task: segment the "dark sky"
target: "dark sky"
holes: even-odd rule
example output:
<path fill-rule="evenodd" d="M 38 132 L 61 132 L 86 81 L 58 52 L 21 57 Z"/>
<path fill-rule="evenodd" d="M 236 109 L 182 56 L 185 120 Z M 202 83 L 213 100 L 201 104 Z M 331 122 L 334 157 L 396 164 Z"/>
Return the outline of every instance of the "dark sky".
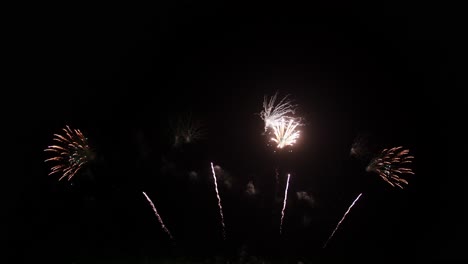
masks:
<path fill-rule="evenodd" d="M 243 249 L 248 256 L 283 260 L 287 263 L 355 259 L 401 259 L 403 255 L 422 260 L 467 258 L 462 251 L 465 238 L 466 190 L 460 151 L 465 145 L 460 127 L 464 122 L 465 91 L 460 88 L 462 23 L 457 14 L 460 7 L 384 1 L 377 5 L 347 4 L 331 1 L 307 5 L 291 2 L 284 4 L 265 3 L 170 1 L 149 7 L 123 6 L 40 6 L 21 11 L 12 22 L 11 69 L 15 80 L 5 87 L 3 110 L 7 158 L 5 162 L 5 233 L 12 259 L 19 261 L 44 260 L 63 263 L 91 263 L 117 259 L 124 263 L 151 263 L 163 258 L 239 258 Z M 57 181 L 57 175 L 49 176 L 44 150 L 65 125 L 80 129 L 88 138 L 97 158 L 71 181 Z M 273 95 L 277 90 L 281 96 L 288 94 L 299 107 L 298 115 L 304 118 L 300 139 L 290 152 L 275 153 L 263 132 L 263 122 L 259 116 L 264 95 Z M 415 156 L 410 184 L 403 190 L 393 188 L 365 169 L 369 160 L 350 156 L 351 143 L 360 134 L 368 135 L 370 151 L 403 145 Z M 173 148 L 170 124 L 188 113 L 202 122 L 205 134 L 199 141 Z M 220 166 L 224 172 L 218 182 L 228 240 L 222 241 L 219 215 L 209 162 Z M 292 174 L 282 236 L 278 233 L 282 201 L 275 199 L 275 171 L 280 170 L 279 195 L 281 199 L 288 171 Z M 148 192 L 177 244 L 171 245 L 141 192 Z M 362 196 L 326 248 L 322 246 L 354 198 L 362 192 Z M 314 198 L 311 205 L 297 199 L 296 192 L 306 191 Z M 258 192 L 253 196 L 245 195 L 245 187 L 252 180 Z"/>

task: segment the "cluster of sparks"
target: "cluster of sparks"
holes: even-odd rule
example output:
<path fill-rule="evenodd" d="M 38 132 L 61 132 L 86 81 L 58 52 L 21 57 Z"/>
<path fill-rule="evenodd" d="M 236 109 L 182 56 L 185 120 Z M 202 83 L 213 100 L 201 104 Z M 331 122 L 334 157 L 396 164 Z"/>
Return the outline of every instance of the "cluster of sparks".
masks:
<path fill-rule="evenodd" d="M 301 125 L 299 119 L 292 116 L 295 113 L 297 105 L 292 104 L 287 95 L 276 104 L 278 93 L 277 91 L 269 100 L 265 95 L 263 103 L 263 109 L 260 113 L 260 116 L 264 122 L 264 126 L 265 132 L 271 129 L 274 136 L 271 140 L 276 143 L 277 148 L 283 148 L 295 144 L 299 136 L 299 132 L 296 128 Z"/>
<path fill-rule="evenodd" d="M 409 156 L 409 150 L 405 149 L 401 146 L 382 150 L 378 156 L 371 160 L 369 164 L 366 169 L 366 171 L 370 172 L 372 171 L 377 173 L 382 179 L 393 187 L 397 186 L 403 190 L 403 184 L 408 184 L 408 181 L 400 177 L 404 174 L 414 174 L 411 168 L 406 167 L 407 164 L 411 163 L 414 156 Z"/>
<path fill-rule="evenodd" d="M 266 133 L 267 129 L 276 125 L 280 122 L 282 118 L 293 118 L 287 114 L 294 114 L 296 110 L 296 105 L 293 105 L 289 99 L 288 101 L 288 95 L 281 99 L 276 105 L 275 103 L 277 98 L 278 92 L 277 92 L 268 100 L 266 96 L 264 98 L 263 105 L 263 109 L 260 114 L 261 117 L 265 124 L 264 128 Z"/>
<path fill-rule="evenodd" d="M 226 238 L 225 227 L 224 219 L 221 202 L 221 198 L 220 198 L 217 185 L 217 181 L 214 167 L 212 162 L 211 161 L 211 166 L 213 178 L 214 180 L 215 190 L 218 201 L 218 205 L 221 219 L 222 231 L 223 239 L 225 239 Z"/>
<path fill-rule="evenodd" d="M 275 142 L 277 144 L 277 148 L 283 148 L 286 146 L 293 145 L 299 137 L 299 131 L 296 130 L 296 127 L 300 124 L 292 119 L 288 119 L 290 120 L 288 121 L 283 118 L 279 121 L 279 122 L 272 127 L 275 136 L 271 140 Z"/>
<path fill-rule="evenodd" d="M 174 239 L 170 232 L 163 222 L 162 219 L 158 213 L 155 206 L 151 200 L 145 192 L 142 192 L 145 197 L 150 204 L 158 220 L 161 225 L 162 229 L 167 233 L 171 240 L 175 240 Z"/>
<path fill-rule="evenodd" d="M 49 152 L 53 152 L 55 156 L 44 161 L 52 161 L 59 163 L 52 167 L 49 175 L 57 173 L 61 173 L 63 175 L 58 179 L 60 180 L 67 177 L 70 181 L 84 165 L 94 158 L 94 154 L 90 148 L 86 138 L 79 129 L 71 129 L 68 125 L 63 130 L 65 135 L 55 134 L 53 139 L 58 144 L 49 146 L 43 151 Z"/>

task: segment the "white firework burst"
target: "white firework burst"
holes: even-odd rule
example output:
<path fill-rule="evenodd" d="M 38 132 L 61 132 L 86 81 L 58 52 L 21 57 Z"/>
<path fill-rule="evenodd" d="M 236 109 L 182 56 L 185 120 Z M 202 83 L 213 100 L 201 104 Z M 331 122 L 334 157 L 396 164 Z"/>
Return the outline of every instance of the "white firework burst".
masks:
<path fill-rule="evenodd" d="M 297 105 L 292 104 L 291 100 L 288 99 L 288 94 L 284 97 L 276 104 L 275 104 L 278 94 L 277 92 L 268 100 L 266 96 L 264 98 L 263 105 L 263 109 L 260 113 L 260 117 L 261 117 L 265 124 L 264 128 L 266 133 L 268 128 L 272 128 L 278 124 L 283 118 L 292 119 L 292 117 L 287 114 L 294 114 L 296 110 Z"/>
<path fill-rule="evenodd" d="M 291 118 L 292 119 L 287 119 L 281 118 L 280 121 L 275 124 L 272 128 L 274 133 L 274 137 L 270 139 L 273 141 L 277 144 L 277 148 L 283 148 L 286 146 L 291 146 L 296 143 L 296 142 L 299 137 L 300 132 L 296 129 L 300 124 L 300 123 Z"/>

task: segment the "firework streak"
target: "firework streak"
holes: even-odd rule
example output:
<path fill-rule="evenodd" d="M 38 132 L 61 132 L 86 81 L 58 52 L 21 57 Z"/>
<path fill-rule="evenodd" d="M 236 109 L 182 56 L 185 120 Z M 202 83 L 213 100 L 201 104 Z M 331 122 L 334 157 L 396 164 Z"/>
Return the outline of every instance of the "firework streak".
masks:
<path fill-rule="evenodd" d="M 282 227 L 284 215 L 284 212 L 286 207 L 287 199 L 287 195 L 289 184 L 290 174 L 288 174 L 287 182 L 286 184 L 284 198 L 283 206 L 281 215 L 280 230 L 280 234 L 282 234 Z"/>
<path fill-rule="evenodd" d="M 330 240 L 334 235 L 334 234 L 337 230 L 347 215 L 350 211 L 351 209 L 361 196 L 362 194 L 361 192 L 353 202 L 345 213 L 341 220 L 339 222 L 334 230 L 324 245 L 323 248 L 325 248 Z"/>
<path fill-rule="evenodd" d="M 219 194 L 217 185 L 217 181 L 214 168 L 213 165 L 212 161 L 211 163 L 211 167 L 214 180 L 215 188 L 216 193 L 218 201 L 218 205 L 220 213 L 221 219 L 222 229 L 223 239 L 226 239 L 225 226 L 224 222 L 224 218 L 222 210 L 221 200 Z"/>
<path fill-rule="evenodd" d="M 146 198 L 150 204 L 157 218 L 160 223 L 162 228 L 169 236 L 171 240 L 174 240 L 170 232 L 164 224 L 161 218 L 156 209 L 156 208 L 151 200 L 144 191 L 143 194 Z"/>

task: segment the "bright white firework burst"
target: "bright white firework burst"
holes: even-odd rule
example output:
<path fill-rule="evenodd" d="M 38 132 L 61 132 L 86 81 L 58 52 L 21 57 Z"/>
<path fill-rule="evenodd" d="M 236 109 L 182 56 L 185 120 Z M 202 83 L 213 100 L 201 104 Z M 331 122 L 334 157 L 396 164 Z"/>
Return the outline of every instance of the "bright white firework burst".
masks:
<path fill-rule="evenodd" d="M 265 124 L 264 128 L 266 133 L 268 128 L 272 128 L 278 124 L 284 118 L 289 119 L 293 118 L 287 114 L 294 114 L 297 106 L 293 104 L 289 99 L 288 101 L 288 94 L 276 104 L 275 104 L 278 93 L 277 91 L 272 97 L 268 100 L 266 96 L 264 98 L 263 105 L 263 109 L 260 113 L 260 117 L 261 117 Z"/>
<path fill-rule="evenodd" d="M 300 131 L 296 130 L 297 126 L 301 125 L 300 124 L 299 122 L 291 118 L 289 119 L 280 118 L 282 119 L 272 127 L 274 133 L 274 137 L 270 139 L 276 143 L 277 143 L 277 148 L 283 148 L 286 146 L 290 146 L 294 144 L 297 140 L 299 137 Z"/>

